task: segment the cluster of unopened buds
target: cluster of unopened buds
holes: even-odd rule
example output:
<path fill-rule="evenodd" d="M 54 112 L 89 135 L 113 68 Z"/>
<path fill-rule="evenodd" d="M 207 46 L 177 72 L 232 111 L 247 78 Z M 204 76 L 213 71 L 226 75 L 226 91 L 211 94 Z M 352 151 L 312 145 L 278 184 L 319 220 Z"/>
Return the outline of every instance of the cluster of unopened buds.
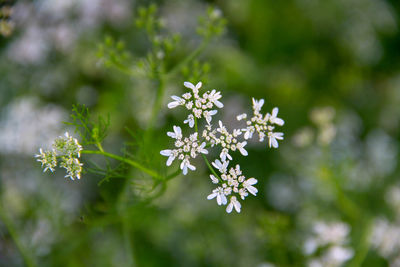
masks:
<path fill-rule="evenodd" d="M 173 101 L 168 104 L 168 108 L 172 109 L 182 105 L 189 113 L 183 124 L 188 124 L 190 128 L 194 128 L 194 132 L 190 133 L 187 138 L 183 136 L 181 126 L 173 126 L 173 132 L 167 132 L 167 135 L 175 140 L 174 149 L 161 150 L 160 154 L 168 157 L 166 165 L 170 166 L 176 158 L 180 161 L 180 168 L 185 176 L 188 172 L 188 168 L 193 171 L 197 168 L 190 162 L 201 154 L 209 167 L 211 172 L 210 177 L 213 184 L 218 185 L 206 199 L 216 199 L 218 205 L 227 205 L 226 212 L 231 213 L 234 208 L 239 213 L 241 210 L 241 205 L 238 199 L 244 200 L 249 194 L 256 195 L 258 191 L 254 186 L 258 181 L 254 178 L 247 178 L 243 175 L 239 165 L 233 167 L 229 167 L 229 163 L 233 160 L 232 155 L 234 151 L 239 151 L 241 155 L 247 156 L 248 152 L 245 148 L 247 144 L 247 140 L 252 138 L 256 131 L 261 143 L 267 136 L 269 147 L 278 148 L 278 140 L 283 140 L 283 133 L 279 132 L 274 132 L 275 125 L 282 126 L 285 122 L 277 116 L 278 112 L 278 108 L 274 108 L 271 113 L 263 115 L 260 113 L 264 102 L 263 98 L 260 100 L 252 99 L 253 105 L 253 114 L 251 117 L 246 114 L 241 114 L 236 117 L 238 121 L 246 120 L 246 126 L 239 129 L 234 129 L 230 132 L 220 120 L 215 128 L 211 123 L 213 116 L 217 114 L 218 110 L 225 106 L 219 101 L 222 97 L 221 92 L 214 90 L 205 92 L 200 94 L 202 83 L 200 82 L 195 85 L 189 82 L 185 82 L 184 86 L 191 90 L 180 96 L 172 96 Z M 209 147 L 218 147 L 220 150 L 218 159 L 216 159 L 210 164 L 205 156 L 208 152 Z M 205 119 L 204 127 L 201 132 L 198 127 L 200 119 Z"/>
<path fill-rule="evenodd" d="M 59 167 L 66 169 L 67 174 L 65 177 L 69 178 L 72 180 L 79 179 L 82 171 L 82 164 L 79 160 L 82 147 L 79 143 L 77 139 L 70 136 L 67 131 L 64 136 L 61 136 L 55 139 L 51 150 L 43 151 L 42 147 L 39 150 L 40 153 L 36 155 L 37 161 L 41 162 L 44 169 L 44 172 L 48 170 L 54 172 L 59 160 Z"/>

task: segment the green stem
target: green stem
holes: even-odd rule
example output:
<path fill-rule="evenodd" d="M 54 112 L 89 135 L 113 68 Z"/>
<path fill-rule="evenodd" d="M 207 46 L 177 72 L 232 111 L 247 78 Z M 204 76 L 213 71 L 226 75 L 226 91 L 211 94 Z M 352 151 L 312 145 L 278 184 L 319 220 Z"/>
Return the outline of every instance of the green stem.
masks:
<path fill-rule="evenodd" d="M 144 172 L 157 179 L 162 180 L 164 178 L 154 171 L 143 166 L 139 163 L 130 159 L 125 158 L 117 155 L 102 151 L 84 150 L 83 151 L 82 149 L 81 154 L 96 154 L 103 155 L 103 156 L 115 159 L 130 165 Z"/>
<path fill-rule="evenodd" d="M 173 173 L 165 177 L 166 182 L 167 181 L 171 179 L 176 177 L 177 176 L 181 173 L 181 169 L 178 167 L 177 171 L 176 171 Z"/>
<path fill-rule="evenodd" d="M 350 267 L 354 267 L 361 266 L 365 259 L 368 253 L 370 245 L 369 239 L 371 234 L 372 223 L 371 219 L 366 219 L 366 221 L 362 230 L 361 236 L 357 247 L 355 251 L 356 253 L 354 257 L 348 266 Z"/>
<path fill-rule="evenodd" d="M 213 168 L 204 154 L 202 154 L 202 156 L 206 164 L 210 170 L 213 174 L 215 176 L 219 179 L 220 182 L 224 182 L 223 181 L 220 177 L 215 171 L 214 168 Z"/>
<path fill-rule="evenodd" d="M 182 67 L 189 63 L 195 58 L 206 48 L 209 43 L 210 39 L 208 38 L 205 39 L 204 38 L 201 44 L 200 44 L 196 50 L 195 50 L 190 54 L 183 60 L 178 64 L 174 66 L 171 70 L 170 69 L 166 75 L 165 73 L 165 78 L 168 79 L 170 78 L 180 70 L 182 69 Z"/>
<path fill-rule="evenodd" d="M 127 187 L 127 185 L 129 183 L 128 179 L 125 183 L 119 198 L 118 214 L 121 219 L 122 227 L 122 232 L 124 244 L 127 260 L 125 264 L 127 265 L 125 266 L 134 266 L 134 258 L 132 254 L 133 252 L 132 243 L 130 233 L 130 224 L 126 215 L 127 202 L 128 202 L 129 187 Z"/>
<path fill-rule="evenodd" d="M 224 182 L 223 181 L 218 174 L 217 174 L 212 166 L 204 154 L 202 154 L 202 156 L 206 164 L 215 177 L 217 177 L 218 178 L 220 182 Z M 195 125 L 195 130 L 197 134 L 198 132 L 198 126 L 197 119 L 198 118 L 194 117 Z"/>
<path fill-rule="evenodd" d="M 148 126 L 148 130 L 152 131 L 152 129 L 153 129 L 159 113 L 162 107 L 162 102 L 164 94 L 165 88 L 165 82 L 163 77 L 161 76 L 163 75 L 159 75 L 157 81 L 158 79 L 158 85 L 157 92 L 155 100 L 153 107 L 151 116 L 150 121 Z"/>
<path fill-rule="evenodd" d="M 25 262 L 28 267 L 32 267 L 36 266 L 36 265 L 30 254 L 26 251 L 24 247 L 20 241 L 16 230 L 13 225 L 12 221 L 9 219 L 5 213 L 4 209 L 0 206 L 0 217 L 3 223 L 6 227 L 10 235 L 21 255 Z"/>

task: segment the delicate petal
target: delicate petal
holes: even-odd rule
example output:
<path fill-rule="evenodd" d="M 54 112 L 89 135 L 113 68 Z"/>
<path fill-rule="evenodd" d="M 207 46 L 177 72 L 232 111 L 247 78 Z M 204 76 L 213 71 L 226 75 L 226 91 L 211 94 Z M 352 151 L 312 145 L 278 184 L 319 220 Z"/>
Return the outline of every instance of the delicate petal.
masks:
<path fill-rule="evenodd" d="M 189 169 L 193 171 L 197 169 L 196 168 L 195 166 L 190 164 L 190 162 L 188 162 L 188 165 L 187 165 Z"/>
<path fill-rule="evenodd" d="M 235 209 L 239 214 L 241 211 L 241 205 L 239 201 L 235 201 L 233 204 L 235 208 Z"/>
<path fill-rule="evenodd" d="M 202 84 L 202 82 L 198 82 L 196 85 L 196 88 L 197 90 L 201 88 Z"/>
<path fill-rule="evenodd" d="M 178 126 L 173 126 L 174 131 L 176 135 L 176 136 L 177 139 L 181 139 L 182 137 L 182 132 L 180 127 Z"/>
<path fill-rule="evenodd" d="M 273 108 L 272 112 L 271 116 L 272 115 L 271 117 L 276 117 L 278 113 L 279 109 L 276 107 L 274 108 Z"/>
<path fill-rule="evenodd" d="M 192 129 L 194 126 L 195 122 L 194 118 L 191 118 L 191 120 L 189 120 L 189 125 Z"/>
<path fill-rule="evenodd" d="M 217 193 L 213 193 L 215 192 L 212 193 L 206 197 L 208 198 L 206 199 L 210 200 L 216 197 L 217 195 Z"/>
<path fill-rule="evenodd" d="M 214 175 L 210 174 L 210 177 L 212 181 L 212 183 L 217 184 L 219 182 L 218 177 L 217 179 Z"/>
<path fill-rule="evenodd" d="M 221 200 L 223 205 L 226 205 L 227 203 L 227 199 L 225 195 L 223 194 L 221 194 Z"/>
<path fill-rule="evenodd" d="M 175 156 L 171 155 L 170 157 L 169 155 L 168 161 L 167 159 L 166 165 L 169 166 L 171 165 L 175 158 Z"/>
<path fill-rule="evenodd" d="M 283 120 L 280 118 L 275 118 L 274 121 L 274 123 L 280 126 L 284 125 L 284 120 Z"/>
<path fill-rule="evenodd" d="M 168 149 L 166 150 L 164 150 L 160 151 L 160 154 L 164 156 L 170 156 L 172 154 L 172 150 Z"/>
<path fill-rule="evenodd" d="M 221 194 L 217 194 L 217 204 L 220 205 L 222 204 Z"/>
<path fill-rule="evenodd" d="M 231 201 L 227 206 L 226 211 L 227 213 L 231 213 L 233 208 L 233 204 Z"/>
<path fill-rule="evenodd" d="M 188 82 L 184 82 L 184 86 L 188 88 L 193 90 L 194 88 L 195 90 L 195 87 L 192 83 Z"/>
<path fill-rule="evenodd" d="M 250 178 L 246 180 L 246 184 L 251 185 L 257 184 L 258 180 L 257 182 L 257 179 L 253 178 Z"/>
<path fill-rule="evenodd" d="M 272 124 L 276 124 L 280 126 L 281 126 L 285 123 L 284 122 L 281 118 L 277 118 L 277 115 L 279 110 L 276 106 L 272 111 L 272 115 L 270 115 L 268 119 L 269 119 L 269 120 Z"/>
<path fill-rule="evenodd" d="M 249 192 L 255 196 L 256 196 L 257 192 L 258 194 L 258 189 L 251 185 L 247 186 L 246 188 L 248 191 Z"/>

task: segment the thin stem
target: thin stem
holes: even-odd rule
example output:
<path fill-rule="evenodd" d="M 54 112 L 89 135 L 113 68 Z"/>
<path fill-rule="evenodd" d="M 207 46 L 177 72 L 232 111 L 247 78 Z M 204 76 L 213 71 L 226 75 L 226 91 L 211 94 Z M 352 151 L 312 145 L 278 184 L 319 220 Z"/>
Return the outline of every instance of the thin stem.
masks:
<path fill-rule="evenodd" d="M 82 150 L 81 153 L 84 154 L 96 154 L 103 155 L 103 156 L 115 159 L 130 165 L 144 172 L 157 179 L 162 180 L 164 178 L 154 171 L 143 166 L 139 163 L 130 159 L 125 158 L 117 155 L 102 151 L 84 150 Z"/>
<path fill-rule="evenodd" d="M 173 173 L 165 177 L 166 182 L 167 181 L 171 179 L 176 177 L 177 176 L 181 173 L 181 169 L 178 167 L 177 171 L 176 171 Z"/>
<path fill-rule="evenodd" d="M 130 225 L 128 219 L 129 217 L 125 216 L 127 208 L 129 189 L 128 185 L 129 181 L 127 180 L 125 183 L 123 188 L 119 196 L 118 214 L 121 219 L 122 228 L 122 232 L 124 244 L 124 246 L 127 258 L 126 265 L 129 266 L 134 266 L 134 258 L 132 254 L 133 252 L 132 243 L 130 233 Z"/>
<path fill-rule="evenodd" d="M 151 116 L 150 121 L 148 127 L 149 130 L 151 131 L 154 127 L 158 115 L 162 107 L 162 100 L 164 95 L 165 87 L 165 83 L 164 79 L 162 75 L 158 75 L 157 81 L 158 79 L 158 85 L 156 97 L 153 107 Z"/>
<path fill-rule="evenodd" d="M 183 60 L 172 68 L 166 75 L 165 73 L 165 78 L 168 79 L 170 78 L 180 70 L 184 66 L 190 62 L 195 58 L 206 48 L 209 43 L 210 39 L 208 38 L 205 39 L 204 38 L 201 44 L 200 44 L 196 50 L 195 50 L 190 54 Z"/>
<path fill-rule="evenodd" d="M 218 178 L 220 182 L 224 182 L 223 181 L 220 177 L 215 171 L 213 167 L 211 165 L 207 158 L 203 153 L 202 156 L 206 164 L 215 177 L 217 177 Z M 195 128 L 196 133 L 198 133 L 198 127 L 197 118 L 195 117 L 194 116 Z"/>
<path fill-rule="evenodd" d="M 367 219 L 362 230 L 361 237 L 360 236 L 359 244 L 355 251 L 356 251 L 356 253 L 354 257 L 348 266 L 353 267 L 361 266 L 365 259 L 368 253 L 370 245 L 369 239 L 371 234 L 372 223 L 371 219 Z"/>
<path fill-rule="evenodd" d="M 104 152 L 104 150 L 100 142 L 96 142 L 98 143 L 96 145 L 101 152 Z"/>
<path fill-rule="evenodd" d="M 215 171 L 204 154 L 202 154 L 202 156 L 206 164 L 210 170 L 213 174 L 215 176 L 218 178 L 220 182 L 224 182 L 223 181 L 220 177 Z"/>
<path fill-rule="evenodd" d="M 36 265 L 30 254 L 27 252 L 22 244 L 19 239 L 17 232 L 14 227 L 12 222 L 7 216 L 4 210 L 1 206 L 0 209 L 0 217 L 3 223 L 6 227 L 8 231 L 16 246 L 25 262 L 28 267 L 32 267 L 36 266 Z"/>

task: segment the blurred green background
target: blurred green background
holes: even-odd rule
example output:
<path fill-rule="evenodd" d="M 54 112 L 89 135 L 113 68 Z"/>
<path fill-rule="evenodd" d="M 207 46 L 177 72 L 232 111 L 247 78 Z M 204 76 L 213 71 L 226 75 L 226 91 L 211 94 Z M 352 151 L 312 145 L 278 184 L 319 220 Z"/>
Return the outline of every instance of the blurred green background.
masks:
<path fill-rule="evenodd" d="M 145 130 L 155 95 L 155 85 L 150 77 L 126 75 L 114 68 L 107 68 L 97 51 L 106 36 L 123 41 L 132 61 L 146 56 L 149 46 L 144 34 L 134 23 L 139 5 L 149 6 L 149 1 L 109 0 L 70 0 L 6 1 L 1 2 L 0 33 L 0 266 L 300 266 L 400 266 L 400 189 L 398 159 L 400 131 L 400 2 L 393 0 L 275 0 L 219 1 L 181 0 L 155 1 L 167 30 L 181 35 L 181 41 L 170 58 L 170 66 L 195 49 L 201 40 L 195 33 L 198 20 L 210 4 L 221 10 L 227 21 L 227 30 L 222 36 L 212 41 L 194 64 L 190 64 L 168 84 L 154 137 L 148 143 Z M 264 113 L 277 106 L 286 124 L 278 130 L 286 134 L 278 149 L 270 149 L 263 143 L 250 143 L 247 148 L 249 156 L 236 159 L 246 176 L 258 178 L 258 195 L 243 201 L 241 214 L 228 214 L 207 197 L 213 188 L 204 162 L 197 161 L 198 171 L 172 179 L 153 201 L 145 201 L 152 186 L 151 178 L 111 160 L 109 164 L 130 179 L 110 179 L 98 185 L 104 177 L 87 171 L 78 182 L 64 179 L 62 170 L 53 174 L 43 173 L 34 156 L 40 147 L 49 146 L 54 138 L 74 129 L 61 122 L 67 121 L 73 104 L 85 104 L 95 117 L 110 115 L 110 130 L 103 146 L 109 151 L 122 155 L 124 147 L 142 162 L 163 172 L 169 172 L 159 151 L 173 145 L 166 134 L 175 125 L 181 125 L 185 115 L 179 111 L 166 109 L 171 96 L 183 93 L 183 82 L 189 77 L 201 78 L 205 88 L 221 90 L 225 107 L 217 116 L 228 125 L 235 125 L 235 115 L 251 111 L 251 97 L 265 98 Z M 108 164 L 103 158 L 90 158 L 103 167 Z M 126 183 L 130 199 L 120 199 Z M 134 138 L 125 130 L 126 126 L 134 133 Z"/>

